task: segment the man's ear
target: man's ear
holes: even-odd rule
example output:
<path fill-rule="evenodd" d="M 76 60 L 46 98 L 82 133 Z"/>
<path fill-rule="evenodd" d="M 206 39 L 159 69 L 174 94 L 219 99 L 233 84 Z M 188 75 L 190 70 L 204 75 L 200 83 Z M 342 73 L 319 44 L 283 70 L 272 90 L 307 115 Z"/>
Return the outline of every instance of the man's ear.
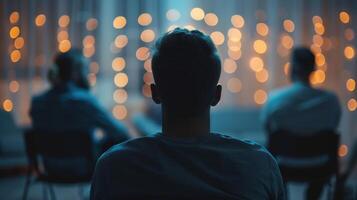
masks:
<path fill-rule="evenodd" d="M 211 106 L 213 106 L 217 105 L 221 98 L 222 88 L 222 87 L 219 83 L 216 87 L 216 88 L 211 104 Z"/>
<path fill-rule="evenodd" d="M 153 101 L 157 104 L 160 104 L 161 102 L 161 97 L 158 90 L 157 86 L 154 84 L 152 84 L 150 85 L 152 97 Z"/>

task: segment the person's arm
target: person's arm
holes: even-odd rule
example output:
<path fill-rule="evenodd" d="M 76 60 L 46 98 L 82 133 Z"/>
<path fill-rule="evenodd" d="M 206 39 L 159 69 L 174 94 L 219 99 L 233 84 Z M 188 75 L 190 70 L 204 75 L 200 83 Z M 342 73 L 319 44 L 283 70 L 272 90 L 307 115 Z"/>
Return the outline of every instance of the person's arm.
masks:
<path fill-rule="evenodd" d="M 103 159 L 99 158 L 101 159 L 98 159 L 95 169 L 91 183 L 90 194 L 90 200 L 105 200 L 106 198 L 105 193 L 106 195 L 106 189 L 108 189 L 106 183 L 106 174 L 105 165 Z"/>
<path fill-rule="evenodd" d="M 122 142 L 128 139 L 129 139 L 129 132 L 126 126 L 119 121 L 115 120 L 99 103 L 93 96 L 91 100 L 88 104 L 87 114 L 91 115 L 93 125 L 99 128 L 103 129 L 104 133 L 116 140 L 116 142 Z"/>

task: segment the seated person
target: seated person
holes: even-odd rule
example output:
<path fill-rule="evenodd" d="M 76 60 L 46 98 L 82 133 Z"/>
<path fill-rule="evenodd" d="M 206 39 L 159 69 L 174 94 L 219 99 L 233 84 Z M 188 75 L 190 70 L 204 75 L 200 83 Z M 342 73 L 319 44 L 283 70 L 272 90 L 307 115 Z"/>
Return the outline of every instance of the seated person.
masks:
<path fill-rule="evenodd" d="M 270 94 L 267 102 L 262 112 L 262 118 L 265 129 L 268 133 L 273 134 L 277 131 L 288 131 L 294 134 L 303 134 L 307 135 L 321 132 L 322 131 L 336 131 L 341 115 L 341 110 L 338 98 L 334 93 L 321 89 L 316 89 L 311 86 L 309 79 L 311 74 L 315 69 L 315 58 L 312 52 L 306 48 L 300 47 L 293 50 L 292 55 L 290 75 L 291 76 L 292 84 L 285 88 L 275 91 Z M 307 194 L 307 199 L 317 199 L 321 192 L 322 191 L 325 180 L 321 180 L 310 184 Z M 290 159 L 289 164 L 286 160 L 281 159 L 280 163 L 284 163 L 284 165 L 292 165 L 306 163 L 303 159 L 299 160 L 293 160 L 294 164 Z M 308 163 L 320 163 L 325 162 L 323 158 L 317 157 L 319 158 L 309 160 Z"/>
<path fill-rule="evenodd" d="M 177 28 L 173 31 L 167 33 L 158 40 L 152 61 L 155 84 L 151 84 L 152 97 L 154 101 L 162 106 L 162 133 L 128 141 L 115 146 L 101 156 L 97 163 L 96 169 L 92 180 L 91 195 L 91 200 L 108 199 L 232 199 L 284 199 L 284 194 L 282 181 L 279 169 L 275 160 L 264 148 L 254 143 L 239 140 L 223 135 L 210 132 L 210 107 L 216 105 L 220 99 L 222 87 L 217 85 L 221 70 L 221 63 L 216 49 L 210 37 L 196 30 L 190 31 L 186 29 Z"/>
<path fill-rule="evenodd" d="M 124 125 L 116 120 L 102 107 L 94 96 L 90 93 L 87 78 L 88 68 L 87 63 L 80 50 L 73 49 L 67 52 L 58 54 L 55 58 L 55 67 L 49 71 L 48 77 L 52 87 L 47 91 L 32 99 L 30 114 L 32 121 L 32 125 L 35 130 L 39 130 L 51 132 L 58 132 L 91 131 L 97 128 L 102 129 L 105 133 L 104 139 L 108 145 L 122 142 L 128 139 L 128 130 Z"/>
<path fill-rule="evenodd" d="M 284 130 L 299 133 L 316 133 L 325 130 L 336 130 L 341 116 L 341 110 L 339 101 L 337 97 L 334 93 L 322 89 L 318 89 L 311 87 L 309 79 L 311 74 L 315 69 L 315 58 L 312 52 L 306 48 L 301 47 L 293 50 L 290 71 L 290 76 L 292 84 L 288 87 L 271 92 L 262 112 L 262 119 L 264 127 L 269 134 L 279 130 Z"/>

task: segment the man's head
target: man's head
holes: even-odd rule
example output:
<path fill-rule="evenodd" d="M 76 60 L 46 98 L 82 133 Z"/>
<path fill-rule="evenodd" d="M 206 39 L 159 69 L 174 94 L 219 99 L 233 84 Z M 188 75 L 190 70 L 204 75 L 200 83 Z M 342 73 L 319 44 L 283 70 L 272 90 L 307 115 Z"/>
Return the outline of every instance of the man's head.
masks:
<path fill-rule="evenodd" d="M 313 53 L 307 48 L 303 47 L 298 47 L 293 50 L 291 58 L 291 64 L 292 62 L 291 71 L 291 77 L 292 81 L 299 81 L 308 82 L 309 80 L 310 75 L 315 69 L 315 57 Z"/>
<path fill-rule="evenodd" d="M 210 37 L 197 30 L 191 31 L 186 29 L 176 28 L 176 29 L 163 35 L 156 43 L 152 61 L 152 66 L 155 83 L 151 85 L 153 100 L 157 103 L 162 103 L 163 110 L 172 114 L 183 117 L 192 116 L 198 116 L 209 110 L 210 106 L 216 105 L 220 99 L 221 91 L 221 86 L 217 85 L 220 76 L 221 68 L 220 58 L 214 45 Z"/>
<path fill-rule="evenodd" d="M 89 85 L 87 79 L 88 68 L 88 64 L 86 60 L 82 54 L 81 50 L 77 49 L 72 49 L 67 52 L 57 54 L 54 59 L 55 65 L 54 71 L 56 72 L 56 77 L 58 80 L 59 84 L 61 84 L 71 82 L 75 83 L 78 86 L 84 88 L 89 88 Z"/>

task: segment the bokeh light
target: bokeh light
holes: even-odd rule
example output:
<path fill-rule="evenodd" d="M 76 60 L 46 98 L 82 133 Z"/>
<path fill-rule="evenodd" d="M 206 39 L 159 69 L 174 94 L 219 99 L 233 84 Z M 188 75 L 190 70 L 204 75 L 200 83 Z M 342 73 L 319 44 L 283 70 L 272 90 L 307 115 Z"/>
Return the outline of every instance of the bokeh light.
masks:
<path fill-rule="evenodd" d="M 263 69 L 257 72 L 256 71 L 255 77 L 256 75 L 256 80 L 261 83 L 263 83 L 267 82 L 269 78 L 269 74 L 267 70 L 263 68 Z"/>
<path fill-rule="evenodd" d="M 11 112 L 13 109 L 13 102 L 9 99 L 5 99 L 3 102 L 2 107 L 3 105 L 3 110 L 5 110 L 7 112 Z"/>
<path fill-rule="evenodd" d="M 338 149 L 338 156 L 341 157 L 345 157 L 348 153 L 348 149 L 347 145 L 343 144 L 341 144 Z"/>
<path fill-rule="evenodd" d="M 17 26 L 15 26 L 11 28 L 9 32 L 9 36 L 14 39 L 18 37 L 20 34 L 20 28 Z"/>
<path fill-rule="evenodd" d="M 259 89 L 255 91 L 254 96 L 254 100 L 256 104 L 261 105 L 265 103 L 267 99 L 267 94 L 264 90 L 260 89 Z"/>
<path fill-rule="evenodd" d="M 288 63 L 285 63 L 283 68 L 284 72 L 285 75 L 289 75 L 290 71 L 289 73 L 290 69 L 290 62 L 286 62 Z"/>
<path fill-rule="evenodd" d="M 321 53 L 317 53 L 315 56 L 315 61 L 317 66 L 320 67 L 324 65 L 325 63 L 325 56 Z"/>
<path fill-rule="evenodd" d="M 139 15 L 138 19 L 138 23 L 143 26 L 146 26 L 151 24 L 152 20 L 152 16 L 148 13 L 141 13 L 143 14 Z"/>
<path fill-rule="evenodd" d="M 150 57 L 150 50 L 146 47 L 141 47 L 137 49 L 136 54 L 136 58 L 141 61 L 143 61 Z"/>
<path fill-rule="evenodd" d="M 117 73 L 114 78 L 114 82 L 116 86 L 121 88 L 125 87 L 128 83 L 128 78 L 127 74 L 120 72 L 121 73 Z"/>
<path fill-rule="evenodd" d="M 121 89 L 116 89 L 113 94 L 113 99 L 116 103 L 121 104 L 125 103 L 127 101 L 128 95 L 126 91 L 127 90 Z"/>
<path fill-rule="evenodd" d="M 83 47 L 88 48 L 94 46 L 95 42 L 95 39 L 93 35 L 89 35 L 85 36 L 82 42 L 83 46 Z"/>
<path fill-rule="evenodd" d="M 70 17 L 67 15 L 63 15 L 59 18 L 58 23 L 59 27 L 64 28 L 68 26 L 70 22 Z"/>
<path fill-rule="evenodd" d="M 46 16 L 44 14 L 40 14 L 36 16 L 35 21 L 36 26 L 40 27 L 44 25 L 46 21 Z"/>
<path fill-rule="evenodd" d="M 60 42 L 64 40 L 68 40 L 69 36 L 67 31 L 63 30 L 62 30 L 58 32 L 57 37 L 57 41 Z"/>
<path fill-rule="evenodd" d="M 267 47 L 266 43 L 262 40 L 255 40 L 253 44 L 253 47 L 255 51 L 259 54 L 263 54 L 266 53 L 267 49 Z"/>
<path fill-rule="evenodd" d="M 314 85 L 323 83 L 325 80 L 326 76 L 324 71 L 320 69 L 319 69 L 315 71 L 310 75 L 310 83 Z"/>
<path fill-rule="evenodd" d="M 323 22 L 321 17 L 319 16 L 313 16 L 312 19 L 313 24 L 320 23 L 322 24 Z"/>
<path fill-rule="evenodd" d="M 223 68 L 225 72 L 229 74 L 234 73 L 237 69 L 237 63 L 232 59 L 231 59 L 228 58 L 224 60 L 224 63 Z"/>
<path fill-rule="evenodd" d="M 114 71 L 118 71 L 118 72 L 123 70 L 125 68 L 126 64 L 126 62 L 124 58 L 122 57 L 117 57 L 113 59 L 112 63 L 112 67 Z"/>
<path fill-rule="evenodd" d="M 293 32 L 295 29 L 295 25 L 293 21 L 289 19 L 287 19 L 283 21 L 283 26 L 285 30 L 285 31 L 289 32 Z"/>
<path fill-rule="evenodd" d="M 233 26 L 237 28 L 241 28 L 243 27 L 245 22 L 243 17 L 239 15 L 233 15 L 231 18 L 231 22 Z"/>
<path fill-rule="evenodd" d="M 152 72 L 152 67 L 151 63 L 152 59 L 148 58 L 150 59 L 145 60 L 144 65 L 144 69 L 148 72 Z"/>
<path fill-rule="evenodd" d="M 17 38 L 16 38 L 14 42 L 14 46 L 16 49 L 20 49 L 23 48 L 23 47 L 25 43 L 24 38 L 23 37 L 19 37 Z"/>
<path fill-rule="evenodd" d="M 350 78 L 346 81 L 346 89 L 351 92 L 353 92 L 356 88 L 356 81 L 354 79 Z"/>
<path fill-rule="evenodd" d="M 267 36 L 269 32 L 269 27 L 264 23 L 258 23 L 256 26 L 256 30 L 259 35 L 263 36 Z"/>
<path fill-rule="evenodd" d="M 9 20 L 11 24 L 14 24 L 18 22 L 20 18 L 20 16 L 19 12 L 15 11 L 11 13 L 9 17 Z"/>
<path fill-rule="evenodd" d="M 14 80 L 10 82 L 9 85 L 9 91 L 13 93 L 14 93 L 18 92 L 20 88 L 20 83 L 19 85 L 18 81 Z"/>
<path fill-rule="evenodd" d="M 352 30 L 354 29 L 348 28 L 347 28 L 344 33 L 346 40 L 350 41 L 354 39 L 355 35 L 354 31 Z"/>
<path fill-rule="evenodd" d="M 126 46 L 128 42 L 128 37 L 125 35 L 119 35 L 115 38 L 114 43 L 117 48 L 122 48 Z"/>
<path fill-rule="evenodd" d="M 142 87 L 142 92 L 145 97 L 151 97 L 151 90 L 150 85 L 146 84 L 145 83 Z"/>
<path fill-rule="evenodd" d="M 294 41 L 291 36 L 287 35 L 284 34 L 281 38 L 281 43 L 283 47 L 287 49 L 291 49 L 293 47 L 294 43 Z"/>
<path fill-rule="evenodd" d="M 86 24 L 86 28 L 88 31 L 92 31 L 96 29 L 98 25 L 98 23 L 97 19 L 93 18 L 91 18 L 87 20 Z"/>
<path fill-rule="evenodd" d="M 242 36 L 242 34 L 240 30 L 235 28 L 231 28 L 228 30 L 228 34 L 227 34 L 229 38 L 229 40 L 235 42 L 239 42 L 241 40 Z"/>
<path fill-rule="evenodd" d="M 324 25 L 321 23 L 316 23 L 315 25 L 314 23 L 314 28 L 315 32 L 319 35 L 323 35 L 325 31 Z"/>
<path fill-rule="evenodd" d="M 313 36 L 313 41 L 314 45 L 318 45 L 316 46 L 321 47 L 323 45 L 324 41 L 322 36 L 316 34 L 316 35 Z"/>
<path fill-rule="evenodd" d="M 210 36 L 214 44 L 218 46 L 223 44 L 225 40 L 225 38 L 223 34 L 222 33 L 218 31 L 215 31 L 211 33 Z"/>
<path fill-rule="evenodd" d="M 95 52 L 95 47 L 94 46 L 90 46 L 88 47 L 84 47 L 82 51 L 84 56 L 88 58 L 93 56 Z"/>
<path fill-rule="evenodd" d="M 250 60 L 249 65 L 252 70 L 256 72 L 258 72 L 262 70 L 263 70 L 264 64 L 263 60 L 261 58 L 257 57 L 252 57 Z"/>
<path fill-rule="evenodd" d="M 205 13 L 202 8 L 193 8 L 191 11 L 190 16 L 191 14 L 192 19 L 197 20 L 195 21 L 199 21 L 203 19 L 204 19 Z"/>
<path fill-rule="evenodd" d="M 234 77 L 235 78 L 230 78 L 227 82 L 227 88 L 230 92 L 235 93 L 236 93 L 240 92 L 242 88 L 242 84 L 240 80 L 239 79 Z"/>
<path fill-rule="evenodd" d="M 114 18 L 113 23 L 113 27 L 116 29 L 120 29 L 124 28 L 127 22 L 125 17 L 121 16 L 118 16 Z"/>
<path fill-rule="evenodd" d="M 207 13 L 204 18 L 205 23 L 209 26 L 215 26 L 217 25 L 219 20 L 218 19 L 217 15 L 213 13 Z"/>
<path fill-rule="evenodd" d="M 15 50 L 11 52 L 10 57 L 11 61 L 15 63 L 19 61 L 21 58 L 21 52 L 19 50 Z"/>
<path fill-rule="evenodd" d="M 128 112 L 126 107 L 123 105 L 116 105 L 116 107 L 115 105 L 113 109 L 112 113 L 113 111 L 113 116 L 118 119 L 121 120 L 125 119 L 127 115 Z"/>
<path fill-rule="evenodd" d="M 341 11 L 339 14 L 339 18 L 341 22 L 345 24 L 349 23 L 350 19 L 350 17 L 348 13 L 344 11 Z"/>
<path fill-rule="evenodd" d="M 71 48 L 71 42 L 68 40 L 64 40 L 60 42 L 59 41 L 58 50 L 63 53 L 69 51 Z"/>
<path fill-rule="evenodd" d="M 346 48 L 345 46 L 344 53 L 345 57 L 348 59 L 353 59 L 355 55 L 355 51 L 353 47 L 351 46 L 347 46 Z"/>
<path fill-rule="evenodd" d="M 357 108 L 357 103 L 356 99 L 352 98 L 348 100 L 347 105 L 348 110 L 351 111 L 351 112 L 356 110 Z"/>
<path fill-rule="evenodd" d="M 155 38 L 155 32 L 151 29 L 147 29 L 143 31 L 140 35 L 140 37 L 142 41 L 147 43 L 152 42 Z"/>
<path fill-rule="evenodd" d="M 174 9 L 171 9 L 167 11 L 166 16 L 169 21 L 177 21 L 181 16 L 180 12 L 178 10 Z"/>
<path fill-rule="evenodd" d="M 239 50 L 235 51 L 229 49 L 228 52 L 228 56 L 234 60 L 239 60 L 240 59 L 242 55 L 242 51 Z"/>

